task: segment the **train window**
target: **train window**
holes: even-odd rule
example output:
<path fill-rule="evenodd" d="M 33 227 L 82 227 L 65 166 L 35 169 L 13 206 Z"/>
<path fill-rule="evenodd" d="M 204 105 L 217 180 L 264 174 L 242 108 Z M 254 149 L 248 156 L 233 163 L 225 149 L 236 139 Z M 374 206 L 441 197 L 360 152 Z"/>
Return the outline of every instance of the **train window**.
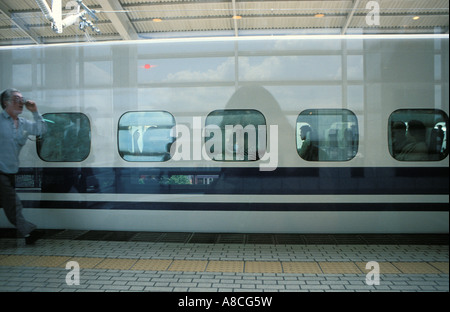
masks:
<path fill-rule="evenodd" d="M 300 113 L 297 119 L 296 129 L 297 131 L 296 135 L 297 151 L 301 158 L 308 161 L 347 161 L 355 157 L 358 150 L 359 137 L 357 117 L 351 111 L 344 109 L 310 109 Z"/>
<path fill-rule="evenodd" d="M 428 109 L 402 109 L 392 113 L 388 122 L 389 153 L 397 160 L 402 161 L 435 161 L 444 159 L 448 154 L 448 139 L 447 135 L 448 121 L 448 117 L 445 112 L 440 110 Z"/>
<path fill-rule="evenodd" d="M 130 112 L 123 114 L 119 121 L 118 136 L 118 144 L 119 152 L 122 158 L 127 161 L 137 162 L 142 161 L 152 161 L 157 162 L 162 161 L 166 161 L 170 159 L 170 146 L 175 140 L 172 129 L 175 125 L 175 119 L 170 113 L 163 111 L 149 111 L 147 112 Z"/>
<path fill-rule="evenodd" d="M 47 131 L 42 137 L 37 140 L 37 150 L 40 158 L 45 161 L 54 162 L 80 162 L 87 158 L 90 152 L 91 142 L 91 134 L 90 123 L 88 117 L 81 113 L 46 113 L 43 117 L 47 125 Z"/>
<path fill-rule="evenodd" d="M 228 109 L 230 110 L 217 110 L 210 113 L 207 117 L 205 123 L 206 127 L 205 140 L 206 151 L 211 159 L 219 161 L 252 161 L 260 159 L 265 154 L 266 136 L 266 120 L 262 113 L 256 110 Z"/>

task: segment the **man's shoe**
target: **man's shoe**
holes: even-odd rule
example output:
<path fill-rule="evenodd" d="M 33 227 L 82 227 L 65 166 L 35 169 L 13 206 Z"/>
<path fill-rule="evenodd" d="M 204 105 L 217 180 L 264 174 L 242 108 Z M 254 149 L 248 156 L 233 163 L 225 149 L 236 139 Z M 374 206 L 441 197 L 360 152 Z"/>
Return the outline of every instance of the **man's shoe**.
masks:
<path fill-rule="evenodd" d="M 35 243 L 37 240 L 43 236 L 43 233 L 35 230 L 28 235 L 30 236 L 25 237 L 25 242 L 27 245 L 31 245 Z"/>

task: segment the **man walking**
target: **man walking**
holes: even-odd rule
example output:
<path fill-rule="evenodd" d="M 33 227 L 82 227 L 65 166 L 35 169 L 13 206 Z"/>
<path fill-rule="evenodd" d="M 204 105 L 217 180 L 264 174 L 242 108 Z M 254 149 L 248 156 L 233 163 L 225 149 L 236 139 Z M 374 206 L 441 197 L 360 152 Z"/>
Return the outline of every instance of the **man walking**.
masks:
<path fill-rule="evenodd" d="M 26 244 L 32 244 L 39 238 L 40 234 L 35 231 L 36 226 L 26 220 L 22 214 L 23 207 L 21 202 L 15 191 L 15 175 L 19 169 L 19 155 L 22 148 L 25 144 L 29 135 L 39 136 L 45 133 L 46 129 L 45 123 L 42 117 L 38 112 L 37 106 L 35 102 L 30 100 L 24 100 L 19 90 L 13 89 L 7 89 L 1 95 L 0 102 L 3 109 L 0 114 L 0 205 L 3 209 L 9 221 L 16 227 L 18 231 L 25 239 Z M 34 122 L 18 116 L 23 112 L 24 105 L 32 113 Z"/>

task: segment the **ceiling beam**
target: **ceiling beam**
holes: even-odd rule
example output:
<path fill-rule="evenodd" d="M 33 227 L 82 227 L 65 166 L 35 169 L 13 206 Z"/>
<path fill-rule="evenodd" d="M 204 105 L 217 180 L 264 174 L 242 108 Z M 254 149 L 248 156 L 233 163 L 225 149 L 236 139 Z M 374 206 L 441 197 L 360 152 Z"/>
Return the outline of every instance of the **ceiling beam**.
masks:
<path fill-rule="evenodd" d="M 118 0 L 97 0 L 99 4 L 100 4 L 102 8 L 102 12 L 106 14 L 112 23 L 112 24 L 118 32 L 122 39 L 127 40 L 135 40 L 139 38 L 138 34 L 134 28 L 131 22 L 125 13 L 123 8 Z"/>
<path fill-rule="evenodd" d="M 11 13 L 11 9 L 8 7 L 2 2 L 0 2 L 0 13 L 1 13 L 7 17 L 8 17 L 12 24 L 16 26 L 19 29 L 36 44 L 40 44 L 42 43 L 37 34 L 31 29 L 27 27 L 23 20 L 18 17 L 13 17 Z"/>
<path fill-rule="evenodd" d="M 236 8 L 236 4 L 235 0 L 232 0 L 232 5 L 233 17 L 234 29 L 234 33 L 235 37 L 238 37 L 238 27 L 237 20 L 236 16 L 237 18 Z"/>
<path fill-rule="evenodd" d="M 344 35 L 347 31 L 347 30 L 359 4 L 360 0 L 354 0 L 353 3 L 353 7 L 351 11 L 347 16 L 347 19 L 345 24 L 341 31 L 341 35 Z"/>

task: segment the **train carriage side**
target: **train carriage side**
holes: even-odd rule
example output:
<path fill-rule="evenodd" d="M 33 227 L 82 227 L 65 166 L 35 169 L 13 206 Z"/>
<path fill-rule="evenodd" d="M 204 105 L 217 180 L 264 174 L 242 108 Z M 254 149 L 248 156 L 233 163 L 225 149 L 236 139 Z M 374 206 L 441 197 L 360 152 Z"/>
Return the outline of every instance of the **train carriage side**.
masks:
<path fill-rule="evenodd" d="M 448 233 L 448 120 L 449 110 L 448 75 L 448 35 L 405 36 L 341 36 L 218 38 L 56 45 L 52 46 L 0 48 L 1 86 L 19 88 L 26 97 L 35 99 L 47 123 L 48 132 L 41 138 L 31 138 L 21 153 L 21 169 L 16 177 L 17 187 L 28 217 L 42 228 L 155 231 L 307 233 Z M 0 227 L 9 226 L 4 218 L 0 218 Z"/>

